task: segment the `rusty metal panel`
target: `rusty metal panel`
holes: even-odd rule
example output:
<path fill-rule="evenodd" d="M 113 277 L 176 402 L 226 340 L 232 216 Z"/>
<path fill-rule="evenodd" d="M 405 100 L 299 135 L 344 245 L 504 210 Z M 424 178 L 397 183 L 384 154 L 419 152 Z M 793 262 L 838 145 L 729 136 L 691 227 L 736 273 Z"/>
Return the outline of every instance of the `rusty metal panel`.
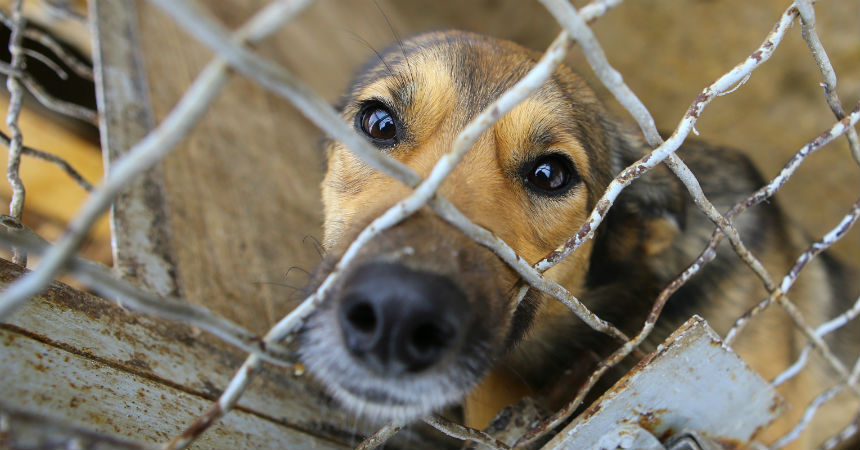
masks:
<path fill-rule="evenodd" d="M 190 326 L 127 311 L 111 302 L 56 283 L 51 288 L 15 313 L 5 325 L 0 321 L 0 326 L 84 356 L 150 378 L 161 380 L 207 398 L 214 398 L 227 383 L 245 358 L 245 354 Z M 263 416 L 282 418 L 282 422 L 310 430 L 337 426 L 348 422 L 347 415 L 323 401 L 320 392 L 306 385 L 306 380 L 287 369 L 264 366 L 260 376 L 240 402 L 240 406 Z M 21 272 L 19 267 L 0 259 L 0 288 Z M 0 374 L 3 380 L 16 380 L 7 374 Z M 191 414 L 185 420 L 189 421 L 198 414 Z"/>
<path fill-rule="evenodd" d="M 143 450 L 147 448 L 136 443 L 111 437 L 44 416 L 9 407 L 0 402 L 0 448 L 10 448 L 18 450 L 65 450 L 78 448 L 82 449 L 103 450 Z"/>
<path fill-rule="evenodd" d="M 8 320 L 0 323 L 0 385 L 4 404 L 43 414 L 61 415 L 64 420 L 98 427 L 102 431 L 152 444 L 168 439 L 203 411 L 220 392 L 244 358 L 244 354 L 189 326 L 129 312 L 113 303 L 56 283 L 43 294 L 31 300 Z M 324 446 L 328 439 L 337 440 L 344 437 L 337 431 L 350 422 L 344 414 L 327 403 L 315 389 L 287 369 L 265 366 L 239 404 L 243 423 L 237 430 L 260 428 L 303 437 Z M 22 273 L 22 268 L 0 259 L 0 288 Z M 145 419 L 130 420 L 128 406 L 135 405 L 138 397 Z M 223 432 L 206 433 L 210 439 L 219 439 Z M 232 448 L 219 443 L 218 448 Z M 113 427 L 114 422 L 126 425 Z"/>
<path fill-rule="evenodd" d="M 682 430 L 694 430 L 728 448 L 742 448 L 754 438 L 755 434 L 776 418 L 783 410 L 783 400 L 770 385 L 751 369 L 730 349 L 724 346 L 717 335 L 701 317 L 694 316 L 659 347 L 545 446 L 546 450 L 597 448 L 606 449 L 644 447 L 651 448 Z M 643 429 L 657 439 L 650 439 L 642 434 Z"/>
<path fill-rule="evenodd" d="M 156 379 L 128 373 L 106 362 L 90 359 L 52 346 L 32 338 L 0 329 L 0 364 L 3 368 L 3 402 L 35 409 L 48 416 L 61 414 L 67 420 L 86 423 L 100 432 L 113 436 L 125 436 L 150 445 L 168 440 L 180 432 L 186 421 L 208 406 L 208 400 Z M 257 449 L 308 448 L 333 449 L 343 447 L 321 438 L 286 427 L 247 411 L 237 410 L 226 416 L 194 444 L 193 448 L 253 448 Z"/>

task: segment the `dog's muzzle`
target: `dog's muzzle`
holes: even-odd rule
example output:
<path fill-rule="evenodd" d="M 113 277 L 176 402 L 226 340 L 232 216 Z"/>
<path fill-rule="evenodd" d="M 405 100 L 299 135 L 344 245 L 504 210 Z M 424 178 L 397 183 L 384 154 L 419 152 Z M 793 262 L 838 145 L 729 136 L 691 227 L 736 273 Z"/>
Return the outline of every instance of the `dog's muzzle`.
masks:
<path fill-rule="evenodd" d="M 302 359 L 314 377 L 322 381 L 328 391 L 348 409 L 373 419 L 414 420 L 462 400 L 490 369 L 491 361 L 503 351 L 514 307 L 509 291 L 518 278 L 495 254 L 432 215 L 417 214 L 374 238 L 364 246 L 325 293 L 318 309 L 311 315 L 300 334 Z M 315 276 L 320 279 L 328 275 L 329 265 Z"/>

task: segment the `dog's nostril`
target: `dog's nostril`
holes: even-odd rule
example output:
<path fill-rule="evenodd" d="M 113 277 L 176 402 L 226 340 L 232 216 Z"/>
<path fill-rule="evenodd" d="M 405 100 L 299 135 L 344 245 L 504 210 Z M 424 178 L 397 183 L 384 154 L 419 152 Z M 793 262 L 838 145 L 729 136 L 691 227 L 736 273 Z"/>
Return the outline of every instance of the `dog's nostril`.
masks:
<path fill-rule="evenodd" d="M 372 306 L 369 303 L 363 302 L 351 306 L 346 314 L 346 317 L 348 321 L 357 331 L 369 334 L 375 333 L 377 322 L 376 314 Z"/>
<path fill-rule="evenodd" d="M 446 328 L 440 324 L 432 322 L 424 322 L 415 327 L 406 341 L 403 346 L 405 353 L 402 358 L 410 372 L 415 372 L 420 371 L 435 363 L 439 357 L 448 347 L 454 334 L 451 330 L 446 330 Z"/>
<path fill-rule="evenodd" d="M 410 342 L 412 351 L 419 357 L 426 356 L 430 356 L 437 351 L 444 348 L 448 343 L 450 333 L 446 333 L 441 327 L 433 323 L 422 323 L 414 330 Z"/>
<path fill-rule="evenodd" d="M 347 349 L 355 355 L 361 357 L 368 352 L 373 352 L 379 345 L 382 338 L 379 328 L 385 325 L 381 323 L 380 311 L 374 303 L 372 298 L 361 295 L 353 295 L 346 300 L 341 310 L 339 319 L 343 336 Z"/>

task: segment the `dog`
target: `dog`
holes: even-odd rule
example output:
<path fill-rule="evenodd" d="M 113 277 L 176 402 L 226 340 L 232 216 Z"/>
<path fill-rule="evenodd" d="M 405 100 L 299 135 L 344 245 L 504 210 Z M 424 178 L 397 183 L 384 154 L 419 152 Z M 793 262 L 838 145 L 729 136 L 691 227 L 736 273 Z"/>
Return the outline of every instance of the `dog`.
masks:
<path fill-rule="evenodd" d="M 454 405 L 464 405 L 465 423 L 480 428 L 501 408 L 528 394 L 552 409 L 569 401 L 585 375 L 619 343 L 589 327 L 559 302 L 532 288 L 518 304 L 519 276 L 488 248 L 477 244 L 426 207 L 395 226 L 381 232 L 359 250 L 299 333 L 303 360 L 311 372 L 345 408 L 373 419 L 409 422 Z M 483 133 L 438 191 L 475 223 L 493 232 L 532 265 L 578 231 L 614 176 L 651 150 L 636 129 L 612 116 L 580 77 L 561 65 L 544 85 Z M 532 69 L 541 55 L 510 42 L 461 31 L 422 33 L 385 49 L 359 71 L 343 99 L 342 116 L 379 149 L 425 177 L 467 123 Z M 693 204 L 680 181 L 661 164 L 620 193 L 594 238 L 544 274 L 568 289 L 592 311 L 631 336 L 637 333 L 660 290 L 702 252 L 715 227 Z M 327 142 L 327 170 L 322 186 L 326 256 L 309 288 L 316 289 L 361 230 L 390 207 L 410 194 L 412 189 L 368 166 L 338 142 Z M 767 295 L 761 283 L 727 244 L 722 244 L 715 259 L 670 298 L 645 348 L 652 349 L 694 313 L 704 317 L 723 335 L 738 317 Z M 698 176 L 705 194 L 723 212 L 765 183 L 746 156 L 728 149 L 688 140 L 678 153 Z M 784 274 L 809 241 L 785 216 L 774 201 L 745 211 L 734 223 L 745 242 L 773 274 Z M 790 365 L 807 341 L 784 312 L 775 307 L 758 316 L 733 347 L 754 369 L 770 380 Z M 810 263 L 790 293 L 810 323 L 819 324 L 846 309 L 857 288 L 836 262 L 825 255 Z M 834 379 L 826 369 L 810 368 L 782 387 L 792 412 L 758 437 L 767 443 L 796 423 L 808 402 Z M 803 443 L 820 439 L 846 423 L 850 409 L 819 413 L 832 426 L 816 429 Z M 840 349 L 856 355 L 857 330 L 832 342 Z"/>

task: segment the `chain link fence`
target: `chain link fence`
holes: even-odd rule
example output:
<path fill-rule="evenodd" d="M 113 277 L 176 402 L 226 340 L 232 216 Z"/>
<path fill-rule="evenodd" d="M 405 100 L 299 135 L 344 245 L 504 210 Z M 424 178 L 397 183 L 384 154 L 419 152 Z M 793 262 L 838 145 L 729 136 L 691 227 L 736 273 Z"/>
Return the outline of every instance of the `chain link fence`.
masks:
<path fill-rule="evenodd" d="M 7 317 L 64 272 L 69 272 L 106 298 L 120 299 L 126 308 L 193 324 L 249 354 L 216 402 L 163 448 L 184 449 L 235 406 L 264 362 L 293 368 L 297 358 L 287 343 L 343 272 L 335 269 L 314 293 L 261 337 L 223 317 L 175 297 L 152 294 L 114 276 L 107 269 L 75 255 L 88 230 L 133 179 L 158 164 L 192 130 L 234 73 L 239 73 L 273 93 L 289 100 L 329 137 L 343 143 L 367 164 L 412 188 L 413 192 L 371 223 L 350 246 L 335 267 L 346 268 L 364 244 L 384 230 L 394 226 L 426 206 L 480 244 L 490 248 L 528 284 L 518 293 L 521 300 L 530 288 L 545 292 L 568 307 L 589 326 L 622 342 L 618 349 L 600 364 L 569 404 L 521 435 L 511 447 L 484 433 L 435 416 L 424 421 L 449 436 L 478 442 L 493 449 L 522 448 L 547 436 L 572 416 L 601 377 L 639 347 L 651 333 L 668 298 L 714 258 L 717 246 L 725 239 L 770 294 L 735 322 L 723 341 L 730 346 L 753 318 L 769 308 L 782 308 L 809 341 L 796 363 L 770 382 L 779 386 L 801 372 L 815 353 L 841 378 L 813 400 L 794 428 L 771 444 L 773 449 L 787 447 L 809 426 L 819 407 L 845 391 L 860 398 L 860 361 L 840 361 L 824 337 L 860 316 L 860 297 L 851 308 L 821 324 L 809 323 L 787 294 L 808 262 L 842 238 L 860 218 L 860 200 L 846 207 L 844 218 L 799 256 L 788 274 L 772 274 L 748 249 L 732 222 L 747 209 L 773 197 L 809 155 L 844 135 L 856 163 L 860 163 L 860 146 L 855 128 L 860 115 L 860 105 L 847 111 L 836 94 L 837 77 L 817 34 L 813 0 L 797 0 L 790 4 L 756 50 L 697 95 L 668 139 L 662 139 L 648 110 L 608 61 L 588 24 L 623 3 L 619 0 L 596 0 L 577 10 L 565 0 L 540 0 L 563 28 L 532 70 L 470 122 L 424 180 L 403 164 L 378 151 L 344 122 L 340 115 L 289 71 L 254 52 L 253 45 L 267 38 L 310 4 L 309 0 L 273 1 L 235 31 L 228 30 L 206 10 L 187 0 L 150 0 L 217 55 L 203 70 L 166 118 L 121 157 L 113 161 L 102 183 L 93 188 L 66 162 L 50 153 L 24 146 L 17 121 L 25 88 L 53 109 L 92 121 L 96 116 L 40 93 L 38 86 L 23 70 L 25 59 L 37 57 L 21 50 L 22 35 L 37 33 L 26 27 L 20 12 L 22 0 L 16 0 L 9 15 L 0 17 L 13 31 L 10 41 L 11 64 L 1 66 L 11 98 L 7 119 L 10 135 L 2 140 L 9 149 L 7 175 L 13 194 L 0 239 L 14 250 L 14 262 L 26 266 L 28 254 L 41 254 L 39 267 L 10 284 L 0 295 L 0 320 Z M 579 46 L 597 77 L 636 121 L 653 152 L 626 168 L 613 180 L 580 230 L 534 266 L 526 263 L 506 243 L 459 212 L 455 206 L 436 191 L 481 134 L 546 81 L 574 44 Z M 738 89 L 775 51 L 792 26 L 799 28 L 822 75 L 823 98 L 835 117 L 833 126 L 801 147 L 776 176 L 725 214 L 718 212 L 702 191 L 695 176 L 675 152 L 694 130 L 697 120 L 711 102 Z M 587 309 L 572 293 L 543 274 L 591 239 L 622 190 L 658 164 L 665 164 L 682 182 L 700 210 L 714 223 L 714 233 L 698 258 L 663 289 L 638 333 L 628 336 Z M 22 157 L 38 157 L 55 163 L 91 194 L 77 216 L 67 224 L 67 234 L 50 244 L 21 224 L 25 190 L 17 171 Z M 393 422 L 366 439 L 358 448 L 367 449 L 381 446 L 403 426 Z M 859 415 L 849 425 L 822 445 L 834 449 L 857 434 Z M 74 58 L 59 49 L 56 54 L 82 75 L 92 77 Z M 35 36 L 51 48 L 58 48 L 47 34 Z"/>

